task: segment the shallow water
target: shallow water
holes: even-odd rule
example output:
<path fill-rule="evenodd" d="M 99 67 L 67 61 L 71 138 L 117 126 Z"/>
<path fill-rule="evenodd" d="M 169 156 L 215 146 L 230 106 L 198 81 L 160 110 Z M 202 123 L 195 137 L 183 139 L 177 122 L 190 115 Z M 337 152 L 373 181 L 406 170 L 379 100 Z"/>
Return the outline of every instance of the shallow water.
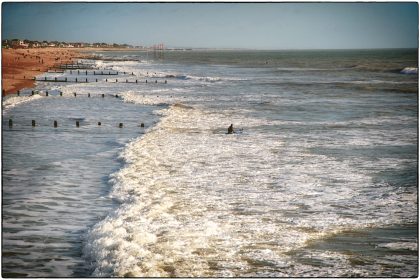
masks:
<path fill-rule="evenodd" d="M 8 108 L 3 115 L 4 175 L 8 176 L 9 165 L 16 164 L 26 181 L 16 183 L 4 179 L 3 198 L 23 195 L 22 204 L 26 205 L 32 198 L 24 190 L 32 180 L 54 185 L 42 203 L 49 203 L 54 192 L 61 192 L 71 183 L 76 193 L 89 189 L 89 195 L 77 201 L 78 214 L 68 216 L 69 221 L 81 221 L 66 231 L 58 220 L 41 225 L 42 236 L 49 236 L 48 228 L 55 223 L 61 235 L 68 236 L 73 259 L 65 261 L 58 275 L 98 276 L 246 277 L 251 276 L 285 277 L 290 276 L 340 277 L 361 276 L 389 277 L 396 276 L 417 276 L 417 177 L 418 77 L 400 72 L 407 67 L 417 67 L 417 52 L 410 50 L 373 51 L 260 51 L 203 51 L 152 53 L 138 52 L 103 52 L 104 58 L 123 58 L 129 61 L 90 60 L 98 67 L 135 74 L 118 76 L 120 83 L 112 83 L 99 76 L 97 83 L 64 84 L 42 83 L 42 87 L 63 90 L 65 97 L 43 97 L 13 106 L 24 99 L 4 101 Z M 17 132 L 23 142 L 37 144 L 37 157 L 49 162 L 41 169 L 54 171 L 65 162 L 69 175 L 62 179 L 46 174 L 44 179 L 30 171 L 35 164 L 30 152 L 8 146 L 7 137 L 16 138 Z M 63 133 L 65 146 L 78 143 L 77 148 L 50 153 L 51 145 L 42 147 L 41 142 L 57 143 Z M 5 220 L 14 218 L 22 227 L 26 221 L 4 204 L 4 233 L 11 227 Z M 34 262 L 33 256 L 14 256 L 11 243 L 9 272 L 20 273 L 13 264 L 24 261 Z M 77 218 L 84 209 L 90 209 L 92 199 L 100 201 L 94 205 L 96 214 L 82 219 Z M 31 113 L 45 120 L 35 132 L 30 126 Z M 27 275 L 57 275 L 36 266 Z M 146 120 L 147 133 L 138 127 L 139 119 Z M 61 206 L 43 211 L 54 217 Z M 237 133 L 228 136 L 227 128 L 232 122 Z M 6 125 L 11 115 L 16 123 L 10 131 Z M 55 116 L 60 119 L 58 129 L 50 128 Z M 98 129 L 96 123 L 100 116 L 107 124 Z M 31 232 L 16 239 L 20 242 L 33 236 Z M 117 128 L 118 119 L 124 119 L 124 129 Z M 76 118 L 81 118 L 81 128 L 74 128 Z M 90 175 L 78 176 L 78 166 Z M 120 97 L 99 97 L 102 92 Z M 19 187 L 15 194 L 10 190 L 15 183 Z M 96 132 L 106 128 L 104 135 Z M 127 79 L 138 83 L 123 83 Z M 30 224 L 40 222 L 30 218 Z"/>
<path fill-rule="evenodd" d="M 108 182 L 110 174 L 120 168 L 121 162 L 117 159 L 118 153 L 129 140 L 142 134 L 146 129 L 139 127 L 141 121 L 150 126 L 157 120 L 150 113 L 155 109 L 148 106 L 135 106 L 110 96 L 105 98 L 80 96 L 76 97 L 68 96 L 59 97 L 57 92 L 3 111 L 3 201 L 3 276 L 57 277 L 84 276 L 89 275 L 89 268 L 82 257 L 82 250 L 87 229 L 106 216 L 114 203 L 108 196 L 110 186 Z M 13 127 L 9 129 L 8 122 L 10 117 L 13 121 Z M 58 128 L 52 127 L 55 119 L 58 123 Z M 75 126 L 76 119 L 80 122 L 80 128 Z M 119 122 L 123 122 L 125 126 L 119 129 Z M 32 120 L 36 120 L 36 127 L 32 127 Z M 101 120 L 101 126 L 96 125 Z"/>

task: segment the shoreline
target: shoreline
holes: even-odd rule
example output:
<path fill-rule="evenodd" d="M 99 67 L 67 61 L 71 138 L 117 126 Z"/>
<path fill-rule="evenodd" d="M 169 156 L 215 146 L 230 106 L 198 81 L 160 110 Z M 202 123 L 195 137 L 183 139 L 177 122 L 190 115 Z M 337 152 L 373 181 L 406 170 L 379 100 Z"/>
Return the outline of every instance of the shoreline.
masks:
<path fill-rule="evenodd" d="M 34 77 L 47 72 L 51 68 L 61 64 L 72 63 L 77 59 L 90 58 L 94 57 L 93 52 L 98 51 L 138 51 L 139 49 L 102 48 L 74 48 L 70 49 L 64 48 L 30 48 L 28 49 L 2 49 L 2 95 L 4 96 L 17 93 L 17 91 L 26 88 L 33 88 L 35 85 Z"/>
<path fill-rule="evenodd" d="M 59 48 L 49 48 L 41 49 L 35 48 L 33 49 L 2 49 L 2 90 L 3 96 L 15 93 L 19 90 L 26 88 L 33 88 L 35 85 L 34 77 L 48 71 L 52 67 L 62 64 L 71 63 L 77 59 L 82 58 L 89 57 L 89 55 L 81 53 L 79 49 L 73 49 L 71 50 Z"/>

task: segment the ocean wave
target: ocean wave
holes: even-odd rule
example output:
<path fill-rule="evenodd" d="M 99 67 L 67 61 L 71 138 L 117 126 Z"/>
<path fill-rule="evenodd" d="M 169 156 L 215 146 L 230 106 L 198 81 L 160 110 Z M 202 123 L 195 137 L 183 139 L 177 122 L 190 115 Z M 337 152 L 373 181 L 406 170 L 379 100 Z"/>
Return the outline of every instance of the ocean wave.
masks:
<path fill-rule="evenodd" d="M 168 78 L 173 78 L 183 80 L 193 80 L 209 82 L 215 82 L 222 81 L 222 78 L 220 77 L 204 77 L 196 76 L 181 74 L 167 74 L 163 77 Z"/>
<path fill-rule="evenodd" d="M 90 231 L 85 252 L 92 260 L 95 277 L 235 277 L 242 276 L 263 258 L 277 267 L 284 267 L 294 270 L 286 253 L 302 247 L 309 241 L 342 230 L 389 224 L 415 218 L 416 201 L 400 199 L 404 193 L 396 192 L 392 186 L 371 187 L 374 183 L 369 175 L 358 171 L 345 161 L 338 161 L 323 155 L 310 154 L 301 142 L 285 144 L 286 135 L 256 133 L 254 129 L 260 122 L 248 117 L 221 111 L 204 110 L 184 104 L 174 104 L 160 111 L 162 118 L 158 124 L 141 137 L 128 144 L 119 157 L 125 161 L 125 167 L 112 175 L 112 198 L 121 203 L 119 207 Z M 235 123 L 236 127 L 247 127 L 246 133 L 227 135 L 226 130 L 229 123 Z M 136 100 L 133 94 L 126 94 L 136 102 L 145 102 Z M 388 194 L 383 197 L 378 191 Z M 363 209 L 353 205 L 364 205 Z"/>
<path fill-rule="evenodd" d="M 386 248 L 396 250 L 404 250 L 417 251 L 418 249 L 418 245 L 417 243 L 409 242 L 390 242 L 392 243 L 387 243 L 379 244 L 378 247 Z"/>
<path fill-rule="evenodd" d="M 278 67 L 277 70 L 281 72 L 297 72 L 304 71 L 302 72 L 309 71 L 343 71 L 349 69 L 347 68 L 316 68 L 298 67 Z"/>
<path fill-rule="evenodd" d="M 418 74 L 418 68 L 414 67 L 406 67 L 400 71 L 400 73 L 405 74 Z"/>
<path fill-rule="evenodd" d="M 244 78 L 228 76 L 220 77 L 214 76 L 216 77 L 206 76 L 202 77 L 198 76 L 187 76 L 189 77 L 196 80 L 210 82 L 228 81 L 245 81 L 248 79 Z"/>
<path fill-rule="evenodd" d="M 166 105 L 173 104 L 177 102 L 180 102 L 181 98 L 177 96 L 172 95 L 168 96 L 165 92 L 167 93 L 167 91 L 163 91 L 155 92 L 153 93 L 159 93 L 160 95 L 158 96 L 154 94 L 142 94 L 138 92 L 132 91 L 129 91 L 121 93 L 121 98 L 125 101 L 123 102 L 128 102 L 137 104 L 150 105 Z"/>
<path fill-rule="evenodd" d="M 158 78 L 199 81 L 211 83 L 219 82 L 224 81 L 242 81 L 247 80 L 246 78 L 226 76 L 225 77 L 213 76 L 200 76 L 183 73 L 172 72 L 166 71 L 160 71 L 156 69 L 141 69 L 139 66 L 143 64 L 147 64 L 146 62 L 132 61 L 122 61 L 124 62 L 114 61 L 110 62 L 101 60 L 94 61 L 97 68 L 104 69 L 112 69 L 116 71 L 129 73 L 133 73 L 137 76 L 141 77 Z"/>
<path fill-rule="evenodd" d="M 23 103 L 30 102 L 44 97 L 40 95 L 34 95 L 32 96 L 12 96 L 4 99 L 2 104 L 4 109 L 9 109 L 14 107 Z"/>

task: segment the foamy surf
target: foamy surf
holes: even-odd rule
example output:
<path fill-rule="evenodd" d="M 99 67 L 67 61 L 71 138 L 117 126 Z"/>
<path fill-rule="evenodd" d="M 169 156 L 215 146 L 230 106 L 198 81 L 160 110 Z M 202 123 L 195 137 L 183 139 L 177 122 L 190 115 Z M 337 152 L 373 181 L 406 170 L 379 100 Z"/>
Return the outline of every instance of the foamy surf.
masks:
<path fill-rule="evenodd" d="M 406 67 L 399 73 L 406 74 L 418 74 L 418 68 L 414 67 Z"/>
<path fill-rule="evenodd" d="M 14 273 L 19 264 L 26 260 L 42 268 L 35 273 L 34 266 L 18 268 L 29 276 L 85 276 L 258 277 L 299 277 L 414 276 L 417 272 L 416 245 L 417 205 L 417 98 L 412 93 L 417 84 L 415 75 L 405 75 L 385 69 L 401 69 L 406 65 L 416 65 L 410 57 L 396 59 L 394 52 L 380 63 L 374 59 L 388 52 L 367 53 L 363 61 L 367 68 L 325 72 L 330 66 L 359 65 L 357 53 L 334 55 L 308 61 L 305 52 L 269 52 L 274 58 L 265 64 L 267 52 L 232 52 L 242 58 L 232 62 L 231 53 L 208 52 L 198 55 L 173 52 L 166 54 L 165 59 L 148 60 L 143 51 L 129 56 L 108 52 L 104 60 L 86 61 L 102 68 L 127 73 L 112 77 L 98 76 L 98 83 L 38 83 L 42 93 L 53 88 L 64 93 L 62 97 L 55 93 L 31 103 L 22 103 L 5 111 L 3 126 L 6 137 L 19 134 L 4 150 L 11 168 L 4 169 L 6 197 L 4 243 L 7 248 L 7 271 Z M 62 224 L 64 217 L 76 224 L 62 226 L 48 243 L 33 238 L 34 229 L 50 235 L 57 221 Z M 12 254 L 26 251 L 23 241 L 40 246 L 38 257 Z M 26 218 L 19 219 L 19 213 L 32 213 L 30 219 L 36 225 L 27 230 Z M 53 222 L 39 224 L 45 212 Z M 108 162 L 117 159 L 118 151 L 121 170 Z M 13 118 L 13 128 L 7 125 L 8 116 L 22 116 Z M 65 217 L 60 214 L 63 209 L 57 199 L 65 201 Z M 229 124 L 234 126 L 235 134 L 226 134 Z M 60 121 L 57 129 L 51 127 L 54 118 Z M 30 126 L 30 119 L 38 120 L 35 129 Z M 125 79 L 138 79 L 138 83 L 125 83 Z M 74 78 L 77 74 L 67 71 L 64 75 Z M 366 234 L 375 237 L 364 244 Z M 203 64 L 202 56 L 207 57 L 210 64 Z M 30 177 L 32 171 L 44 175 Z M 75 121 L 80 121 L 82 126 L 75 128 Z M 24 183 L 31 182 L 30 191 Z M 18 150 L 13 148 L 21 140 Z"/>
<path fill-rule="evenodd" d="M 6 110 L 14 107 L 21 104 L 42 98 L 42 96 L 40 95 L 34 95 L 32 96 L 12 96 L 4 99 L 2 104 L 4 109 Z"/>
<path fill-rule="evenodd" d="M 86 254 L 94 261 L 94 277 L 236 277 L 255 274 L 258 266 L 266 271 L 284 269 L 287 275 L 280 272 L 264 274 L 269 276 L 302 275 L 305 267 L 297 266 L 287 253 L 303 247 L 309 242 L 345 230 L 397 223 L 402 219 L 415 220 L 416 198 L 402 199 L 404 193 L 395 192 L 391 186 L 381 186 L 381 193 L 388 193 L 386 197 L 373 195 L 378 189 L 373 189 L 371 195 L 366 196 L 366 192 L 373 183 L 371 177 L 354 169 L 347 163 L 324 156 L 309 154 L 298 145 L 287 145 L 276 135 L 261 135 L 253 132 L 252 119 L 242 118 L 238 126 L 247 125 L 247 134 L 226 135 L 224 126 L 227 115 L 199 109 L 176 103 L 161 111 L 162 118 L 157 126 L 149 130 L 147 134 L 128 144 L 121 156 L 126 163 L 125 167 L 112 176 L 113 187 L 111 196 L 121 203 L 120 207 L 103 221 L 96 225 L 89 234 L 86 250 Z M 135 93 L 123 95 L 128 100 L 141 103 L 146 101 L 133 98 Z M 304 156 L 305 161 L 295 165 L 290 163 Z M 335 276 L 346 275 L 344 269 Z M 364 209 L 358 209 L 357 205 L 364 205 Z M 340 259 L 347 257 L 336 253 Z M 256 127 L 261 124 L 253 122 Z"/>

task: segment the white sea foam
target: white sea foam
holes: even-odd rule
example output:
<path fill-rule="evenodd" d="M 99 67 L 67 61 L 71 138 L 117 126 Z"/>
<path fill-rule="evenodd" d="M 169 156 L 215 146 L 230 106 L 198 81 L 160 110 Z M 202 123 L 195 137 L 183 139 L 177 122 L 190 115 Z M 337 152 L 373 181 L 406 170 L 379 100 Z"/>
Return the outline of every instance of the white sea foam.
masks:
<path fill-rule="evenodd" d="M 417 251 L 418 249 L 418 243 L 410 242 L 393 242 L 389 243 L 379 244 L 378 247 L 389 248 L 389 249 L 398 250 L 406 250 Z"/>
<path fill-rule="evenodd" d="M 3 108 L 5 109 L 9 109 L 14 107 L 20 104 L 28 102 L 42 98 L 42 96 L 40 95 L 34 95 L 32 96 L 14 96 L 6 98 L 3 101 Z"/>
<path fill-rule="evenodd" d="M 345 68 L 308 68 L 302 67 L 304 68 L 298 67 L 278 67 L 277 70 L 284 71 L 292 71 L 290 72 L 299 71 L 342 71 L 347 69 Z"/>
<path fill-rule="evenodd" d="M 286 145 L 276 133 L 263 135 L 253 132 L 253 125 L 261 125 L 250 118 L 234 116 L 238 126 L 247 126 L 247 132 L 231 135 L 225 134 L 231 115 L 175 104 L 160 112 L 163 116 L 159 124 L 142 137 L 128 144 L 121 156 L 126 162 L 126 166 L 112 176 L 112 197 L 122 204 L 117 210 L 93 228 L 89 235 L 86 252 L 95 262 L 94 276 L 106 277 L 111 276 L 181 276 L 243 276 L 252 266 L 253 262 L 265 261 L 275 266 L 287 265 L 289 260 L 285 253 L 303 246 L 310 240 L 343 230 L 396 223 L 402 220 L 415 220 L 416 200 L 402 200 L 403 193 L 395 192 L 391 186 L 381 186 L 380 191 L 388 196 L 377 195 L 371 177 L 354 169 L 346 162 L 336 160 L 326 156 L 307 153 L 300 143 Z M 131 102 L 147 103 L 151 101 L 132 93 L 124 93 L 124 99 Z"/>
<path fill-rule="evenodd" d="M 406 67 L 399 73 L 406 74 L 418 74 L 418 68 L 414 67 Z"/>
<path fill-rule="evenodd" d="M 371 160 L 357 156 L 337 158 L 311 152 L 315 148 L 369 147 L 383 145 L 412 145 L 416 138 L 416 130 L 399 129 L 398 124 L 413 123 L 413 117 L 352 118 L 348 121 L 309 121 L 281 111 L 281 106 L 298 105 L 311 109 L 297 92 L 280 92 L 265 88 L 269 92 L 261 97 L 258 92 L 232 91 L 220 86 L 223 82 L 254 79 L 252 75 L 237 77 L 238 73 L 231 75 L 210 68 L 205 71 L 188 72 L 175 67 L 132 61 L 94 61 L 97 67 L 132 73 L 137 77 L 168 78 L 168 84 L 85 83 L 57 86 L 64 94 L 63 98 L 74 98 L 73 91 L 79 95 L 96 94 L 119 95 L 125 103 L 164 105 L 154 112 L 162 117 L 157 126 L 146 129 L 146 134 L 128 144 L 120 155 L 125 167 L 111 175 L 112 191 L 110 195 L 119 205 L 106 218 L 95 225 L 87 235 L 84 251 L 93 269 L 93 276 L 104 277 L 117 276 L 214 277 L 261 276 L 271 277 L 288 276 L 372 276 L 369 270 L 381 271 L 381 267 L 369 266 L 355 268 L 346 254 L 328 251 L 317 251 L 303 256 L 323 262 L 321 266 L 298 263 L 291 256 L 292 252 L 306 247 L 310 242 L 346 230 L 417 222 L 417 194 L 374 179 L 376 173 L 388 170 L 401 170 L 413 161 L 408 159 L 382 158 Z M 279 112 L 274 118 L 255 110 L 261 104 Z M 232 122 L 238 134 L 226 135 L 227 128 Z M 391 125 L 396 128 L 390 132 L 377 127 Z M 391 249 L 403 245 L 391 243 L 385 247 Z M 359 77 L 351 83 L 364 83 L 363 77 Z M 331 81 L 323 81 L 321 76 L 321 83 L 337 83 L 333 76 Z M 383 83 L 379 79 L 365 83 Z M 300 81 L 292 77 L 291 82 Z M 76 112 L 70 116 L 78 117 Z"/>

